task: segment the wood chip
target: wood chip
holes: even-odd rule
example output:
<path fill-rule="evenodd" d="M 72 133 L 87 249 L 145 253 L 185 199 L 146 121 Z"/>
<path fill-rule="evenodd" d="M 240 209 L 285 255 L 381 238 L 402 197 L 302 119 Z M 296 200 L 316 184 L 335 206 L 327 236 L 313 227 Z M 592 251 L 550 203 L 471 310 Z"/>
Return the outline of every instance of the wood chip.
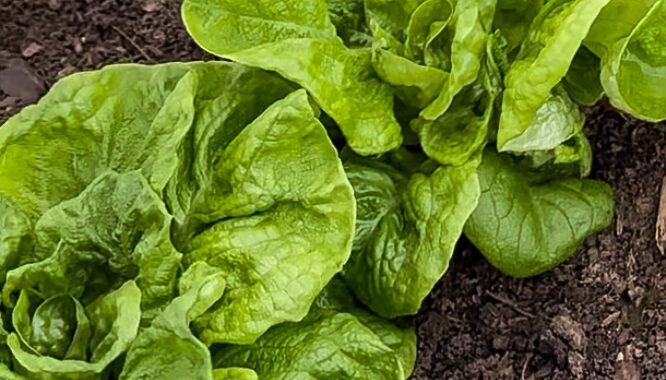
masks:
<path fill-rule="evenodd" d="M 601 326 L 605 328 L 606 327 L 607 327 L 617 320 L 618 320 L 621 314 L 621 312 L 619 311 L 613 313 L 608 316 L 601 322 Z"/>
<path fill-rule="evenodd" d="M 656 228 L 656 238 L 657 246 L 663 256 L 666 252 L 666 177 L 663 178 L 662 185 L 661 194 L 657 219 Z"/>
<path fill-rule="evenodd" d="M 22 53 L 23 57 L 28 58 L 32 57 L 38 53 L 43 50 L 43 47 L 37 43 L 36 42 L 32 42 L 24 49 L 23 49 Z"/>
<path fill-rule="evenodd" d="M 142 10 L 147 13 L 151 13 L 160 10 L 162 7 L 162 3 L 158 0 L 144 0 L 141 5 Z"/>

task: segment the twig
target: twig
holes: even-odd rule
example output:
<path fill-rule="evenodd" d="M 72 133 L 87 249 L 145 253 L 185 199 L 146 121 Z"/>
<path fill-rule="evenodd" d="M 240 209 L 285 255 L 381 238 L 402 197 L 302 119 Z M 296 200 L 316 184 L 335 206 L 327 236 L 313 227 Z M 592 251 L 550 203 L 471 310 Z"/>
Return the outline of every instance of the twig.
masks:
<path fill-rule="evenodd" d="M 535 315 L 523 310 L 520 308 L 513 302 L 503 297 L 493 293 L 489 291 L 486 291 L 486 294 L 490 297 L 499 302 L 505 305 L 510 307 L 518 313 L 526 317 L 531 318 L 535 318 Z"/>
<path fill-rule="evenodd" d="M 151 62 L 155 62 L 153 58 L 152 58 L 131 38 L 121 30 L 115 26 L 111 24 L 111 28 L 118 33 L 118 34 L 129 42 L 147 61 Z"/>
<path fill-rule="evenodd" d="M 526 374 L 527 368 L 529 363 L 532 358 L 532 354 L 528 354 L 527 358 L 526 359 L 522 368 L 521 375 L 521 380 L 526 380 Z"/>
<path fill-rule="evenodd" d="M 656 227 L 656 236 L 655 236 L 658 248 L 663 256 L 666 252 L 666 178 L 665 176 L 662 182 L 662 186 L 658 213 Z"/>

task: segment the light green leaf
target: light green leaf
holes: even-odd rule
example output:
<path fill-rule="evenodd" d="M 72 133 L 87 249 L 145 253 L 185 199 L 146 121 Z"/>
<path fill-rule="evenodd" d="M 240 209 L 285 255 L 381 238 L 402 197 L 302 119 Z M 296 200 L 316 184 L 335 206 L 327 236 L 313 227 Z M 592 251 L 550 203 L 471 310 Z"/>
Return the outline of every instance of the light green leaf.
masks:
<path fill-rule="evenodd" d="M 596 17 L 609 0 L 552 0 L 546 3 L 534 21 L 517 57 L 506 76 L 500 124 L 497 139 L 497 146 L 500 151 L 510 150 L 508 144 L 514 139 L 522 135 L 533 123 L 538 116 L 539 112 L 553 95 L 552 90 L 566 74 L 575 55 Z"/>
<path fill-rule="evenodd" d="M 309 92 L 323 110 L 337 122 L 351 147 L 360 154 L 369 155 L 383 153 L 396 148 L 401 144 L 400 126 L 393 115 L 393 99 L 390 87 L 378 80 L 372 68 L 371 53 L 368 49 L 349 50 L 335 34 L 335 29 L 328 19 L 327 5 L 324 0 L 309 2 L 307 6 L 292 1 L 276 3 L 268 0 L 254 1 L 251 6 L 231 1 L 186 0 L 183 5 L 183 19 L 190 34 L 201 47 L 215 55 L 251 66 L 277 72 L 284 77 L 299 84 Z M 250 18 L 261 25 L 268 25 L 259 33 L 226 26 L 225 20 L 230 17 L 243 19 Z M 282 20 L 305 20 L 308 16 L 313 19 L 304 33 L 282 30 Z M 263 9 L 259 14 L 255 9 Z"/>
<path fill-rule="evenodd" d="M 484 63 L 479 77 L 475 83 L 467 87 L 455 97 L 448 111 L 434 121 L 430 121 L 420 118 L 412 121 L 411 126 L 418 134 L 423 149 L 428 156 L 443 165 L 450 165 L 459 166 L 469 161 L 472 156 L 479 153 L 488 140 L 489 127 L 496 113 L 496 104 L 501 92 L 501 77 L 497 63 L 497 59 L 505 59 L 506 52 L 503 48 L 506 42 L 496 33 L 488 41 Z M 495 54 L 500 54 L 505 57 L 495 57 Z"/>
<path fill-rule="evenodd" d="M 372 310 L 384 317 L 392 317 L 414 314 L 419 310 L 422 301 L 446 271 L 455 245 L 461 234 L 465 222 L 476 206 L 479 194 L 479 186 L 473 163 L 458 167 L 437 168 L 432 174 L 415 174 L 408 178 L 387 165 L 366 160 L 352 160 L 345 163 L 348 176 L 354 188 L 358 205 L 356 233 L 352 255 L 343 272 L 343 276 L 357 297 Z"/>
<path fill-rule="evenodd" d="M 305 316 L 312 301 L 334 274 L 340 270 L 350 254 L 355 214 L 355 205 L 352 190 L 335 151 L 323 127 L 315 117 L 305 92 L 300 90 L 271 106 L 225 146 L 218 146 L 218 165 L 209 172 L 201 173 L 208 180 L 196 191 L 188 191 L 193 196 L 187 216 L 174 226 L 174 236 L 183 238 L 179 243 L 184 249 L 186 262 L 204 261 L 224 272 L 228 290 L 221 302 L 194 323 L 204 342 L 250 343 L 270 327 L 280 322 L 300 320 Z"/>
<path fill-rule="evenodd" d="M 419 65 L 407 59 L 386 50 L 376 48 L 373 52 L 373 64 L 378 76 L 384 81 L 390 84 L 395 88 L 396 94 L 406 104 L 419 109 L 425 107 L 437 97 L 448 77 L 448 73 L 433 67 Z"/>
<path fill-rule="evenodd" d="M 374 26 L 379 27 L 397 41 L 404 42 L 407 38 L 406 33 L 411 15 L 418 6 L 425 1 L 421 0 L 405 0 L 401 1 L 385 0 L 364 0 L 366 17 L 375 35 Z"/>
<path fill-rule="evenodd" d="M 61 202 L 76 196 L 100 175 L 110 170 L 118 172 L 140 171 L 155 191 L 161 191 L 177 166 L 177 157 L 173 154 L 190 127 L 194 117 L 193 90 L 196 80 L 190 72 L 192 64 L 173 63 L 152 67 L 136 65 L 113 65 L 98 71 L 72 75 L 58 82 L 37 105 L 26 108 L 5 123 L 0 130 L 0 178 L 12 178 L 0 182 L 0 195 L 10 199 L 33 223 L 47 210 Z"/>
<path fill-rule="evenodd" d="M 329 18 L 326 0 L 300 1 L 279 1 L 257 0 L 249 2 L 241 2 L 233 0 L 188 0 L 183 3 L 182 14 L 188 31 L 195 39 L 205 41 L 202 47 L 212 53 L 221 52 L 238 52 L 252 47 L 274 42 L 278 40 L 306 38 L 335 38 L 336 30 Z"/>
<path fill-rule="evenodd" d="M 22 291 L 13 313 L 13 325 L 22 343 L 34 353 L 61 359 L 85 360 L 91 333 L 90 323 L 83 307 L 76 299 L 70 296 L 58 296 L 43 300 L 35 295 L 31 295 L 26 291 Z M 33 314 L 29 313 L 32 308 Z"/>
<path fill-rule="evenodd" d="M 209 349 L 190 331 L 189 323 L 207 310 L 222 297 L 225 289 L 224 273 L 217 272 L 202 277 L 202 273 L 211 273 L 212 267 L 201 269 L 202 266 L 207 267 L 205 263 L 194 263 L 182 277 L 187 282 L 189 289 L 171 302 L 153 321 L 149 327 L 142 331 L 130 346 L 126 356 L 124 366 L 119 378 L 123 380 L 156 379 L 174 379 L 213 380 L 213 376 L 211 359 Z"/>
<path fill-rule="evenodd" d="M 253 370 L 245 368 L 231 367 L 233 368 L 227 368 L 215 369 L 213 372 L 213 380 L 259 380 L 258 375 Z"/>
<path fill-rule="evenodd" d="M 322 292 L 313 305 L 313 309 L 332 310 L 353 314 L 361 323 L 373 331 L 382 342 L 391 349 L 400 361 L 404 372 L 404 378 L 409 378 L 415 366 L 417 355 L 417 339 L 414 324 L 406 320 L 388 320 L 380 317 L 356 304 L 355 299 L 350 290 L 340 277 L 335 277 Z"/>
<path fill-rule="evenodd" d="M 425 53 L 429 46 L 444 30 L 448 25 L 452 18 L 454 8 L 448 0 L 426 0 L 415 9 L 411 15 L 407 26 L 405 44 L 405 56 L 417 62 L 424 62 Z"/>
<path fill-rule="evenodd" d="M 638 118 L 654 122 L 666 119 L 666 46 L 666 27 L 663 22 L 666 18 L 666 0 L 614 0 L 595 23 L 586 42 L 590 48 L 600 56 L 602 61 L 601 82 L 613 106 Z"/>
<path fill-rule="evenodd" d="M 538 168 L 539 177 L 546 179 L 554 179 L 572 177 L 576 177 L 585 178 L 590 174 L 592 162 L 592 152 L 590 143 L 582 131 L 570 139 L 551 150 L 543 151 L 529 152 L 525 154 L 526 161 L 525 162 L 530 168 Z"/>
<path fill-rule="evenodd" d="M 0 195 L 0 284 L 4 284 L 7 271 L 16 267 L 20 261 L 30 260 L 29 254 L 32 250 L 32 246 L 34 242 L 32 234 L 32 225 L 28 217 L 17 208 L 11 200 Z"/>
<path fill-rule="evenodd" d="M 454 30 L 450 50 L 450 74 L 440 94 L 432 103 L 422 110 L 420 116 L 427 120 L 436 120 L 448 110 L 455 96 L 466 86 L 475 81 L 481 68 L 488 35 L 491 31 L 492 18 L 495 10 L 496 0 L 471 0 L 469 1 L 458 1 L 455 6 L 452 22 Z"/>
<path fill-rule="evenodd" d="M 555 149 L 559 145 L 568 140 L 581 131 L 585 121 L 584 116 L 577 106 L 562 88 L 556 87 L 550 94 L 549 98 L 545 101 L 537 111 L 535 117 L 530 124 L 521 134 L 506 142 L 503 146 L 503 150 L 513 152 L 522 153 L 549 150 Z"/>
<path fill-rule="evenodd" d="M 170 238 L 171 218 L 167 212 L 162 201 L 153 191 L 143 176 L 137 172 L 122 174 L 110 172 L 97 179 L 76 198 L 63 202 L 45 213 L 35 226 L 35 234 L 38 238 L 33 255 L 40 260 L 9 271 L 3 293 L 6 303 L 11 304 L 10 296 L 15 290 L 35 288 L 43 297 L 69 293 L 87 300 L 95 298 L 129 279 L 135 279 L 143 293 L 142 308 L 148 310 L 157 308 L 170 300 L 175 292 L 176 276 L 180 263 L 180 255 L 171 244 Z"/>
<path fill-rule="evenodd" d="M 0 378 L 4 380 L 27 380 L 24 377 L 15 373 L 8 368 L 7 365 L 0 363 Z"/>
<path fill-rule="evenodd" d="M 253 369 L 261 380 L 336 380 L 340 379 L 395 380 L 405 379 L 404 372 L 400 361 L 386 345 L 375 335 L 373 331 L 361 323 L 353 314 L 324 310 L 316 310 L 300 323 L 287 323 L 274 327 L 250 346 L 224 346 L 214 353 L 214 362 L 216 367 L 243 367 Z"/>
<path fill-rule="evenodd" d="M 141 315 L 140 306 L 141 292 L 133 281 L 129 281 L 117 290 L 103 296 L 86 307 L 86 313 L 92 328 L 92 334 L 88 342 L 87 360 L 61 360 L 55 357 L 38 355 L 30 348 L 22 344 L 16 333 L 10 334 L 7 341 L 18 366 L 17 372 L 31 379 L 100 379 L 103 371 L 126 350 L 137 334 Z"/>
<path fill-rule="evenodd" d="M 465 226 L 465 234 L 491 264 L 507 275 L 521 278 L 537 275 L 550 269 L 572 256 L 586 237 L 607 227 L 612 220 L 613 200 L 611 190 L 605 183 L 589 180 L 571 179 L 540 181 L 538 176 L 521 167 L 508 156 L 498 154 L 487 149 L 478 173 L 481 186 L 481 195 L 478 206 Z"/>

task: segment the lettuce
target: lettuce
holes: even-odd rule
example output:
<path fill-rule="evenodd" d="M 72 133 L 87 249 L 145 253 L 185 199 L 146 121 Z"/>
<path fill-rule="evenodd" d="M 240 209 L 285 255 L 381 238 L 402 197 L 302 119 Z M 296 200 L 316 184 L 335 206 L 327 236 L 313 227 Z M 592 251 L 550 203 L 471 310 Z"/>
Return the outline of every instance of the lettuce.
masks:
<path fill-rule="evenodd" d="M 400 127 L 393 114 L 393 101 L 390 87 L 378 80 L 372 69 L 370 52 L 366 49 L 347 49 L 336 35 L 336 29 L 329 19 L 327 5 L 324 0 L 303 2 L 291 1 L 284 7 L 277 3 L 267 0 L 255 1 L 251 4 L 229 1 L 187 0 L 183 6 L 183 19 L 189 32 L 196 42 L 212 54 L 251 66 L 274 71 L 299 84 L 309 92 L 323 110 L 337 122 L 351 147 L 360 154 L 369 155 L 382 153 L 397 148 L 402 142 Z"/>
<path fill-rule="evenodd" d="M 601 60 L 601 83 L 611 102 L 614 106 L 638 118 L 650 121 L 666 120 L 666 95 L 664 89 L 666 85 L 666 30 L 663 22 L 666 17 L 666 2 L 662 0 L 613 0 L 594 23 L 585 43 Z"/>
<path fill-rule="evenodd" d="M 411 318 L 446 270 L 463 233 L 492 265 L 505 274 L 519 278 L 539 275 L 571 257 L 586 237 L 610 225 L 614 200 L 607 184 L 589 179 L 593 153 L 584 131 L 585 116 L 578 105 L 593 105 L 606 95 L 617 108 L 649 121 L 665 119 L 662 22 L 666 5 L 662 0 L 347 0 L 279 1 L 183 0 L 182 17 L 190 36 L 205 50 L 230 62 L 171 63 L 152 66 L 125 64 L 70 76 L 57 83 L 37 105 L 28 107 L 0 127 L 0 320 L 0 377 L 11 379 L 105 379 L 186 378 L 206 380 L 243 379 L 407 379 L 416 361 L 416 336 Z"/>

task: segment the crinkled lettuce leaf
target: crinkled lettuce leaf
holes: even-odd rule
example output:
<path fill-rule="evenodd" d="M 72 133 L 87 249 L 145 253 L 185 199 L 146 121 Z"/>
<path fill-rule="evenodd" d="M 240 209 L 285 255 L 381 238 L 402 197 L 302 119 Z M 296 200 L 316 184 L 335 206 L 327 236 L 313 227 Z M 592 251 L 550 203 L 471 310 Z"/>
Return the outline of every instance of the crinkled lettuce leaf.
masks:
<path fill-rule="evenodd" d="M 496 0 L 470 0 L 456 2 L 451 22 L 453 29 L 452 36 L 438 35 L 436 39 L 450 38 L 450 55 L 448 59 L 449 76 L 437 98 L 425 108 L 421 112 L 420 116 L 427 120 L 435 120 L 443 115 L 449 108 L 455 96 L 467 86 L 473 83 L 479 75 L 488 38 L 491 32 L 492 22 L 496 4 Z"/>
<path fill-rule="evenodd" d="M 613 197 L 610 188 L 604 182 L 574 178 L 546 179 L 519 164 L 512 158 L 487 149 L 479 169 L 479 179 L 481 186 L 481 195 L 478 206 L 465 226 L 465 234 L 491 264 L 507 275 L 520 278 L 537 275 L 554 267 L 572 256 L 586 237 L 605 228 L 610 224 L 613 213 Z"/>
<path fill-rule="evenodd" d="M 506 59 L 506 42 L 499 34 L 495 34 L 488 41 L 482 69 L 476 82 L 462 90 L 454 99 L 448 111 L 437 119 L 432 121 L 419 118 L 412 121 L 411 126 L 418 134 L 421 145 L 425 153 L 434 160 L 443 165 L 451 165 L 458 166 L 464 164 L 481 151 L 489 139 L 490 128 L 499 113 L 496 105 L 502 90 L 501 85 L 502 79 L 498 62 Z"/>
<path fill-rule="evenodd" d="M 357 300 L 341 276 L 336 276 L 322 292 L 314 303 L 313 308 L 351 313 L 355 315 L 359 321 L 374 332 L 386 346 L 392 350 L 401 362 L 405 378 L 409 377 L 415 366 L 417 354 L 417 339 L 413 321 L 406 319 L 397 319 L 389 320 L 381 317 L 376 314 L 365 309 Z"/>
<path fill-rule="evenodd" d="M 19 332 L 9 334 L 7 342 L 16 362 L 16 372 L 32 379 L 102 379 L 106 368 L 127 349 L 137 335 L 141 316 L 141 293 L 134 281 L 128 281 L 118 289 L 102 296 L 85 307 L 85 312 L 77 306 L 61 302 L 66 298 L 44 300 L 35 310 L 33 300 L 23 296 L 25 305 L 18 304 L 14 311 L 14 327 Z M 54 349 L 62 350 L 69 342 L 71 345 L 67 353 L 71 355 L 71 350 L 80 351 L 71 358 L 58 356 Z M 88 333 L 81 336 L 81 319 L 72 315 L 83 313 L 89 324 Z M 43 340 L 48 336 L 54 345 L 50 346 Z M 31 329 L 20 328 L 21 324 L 31 326 Z M 29 314 L 34 309 L 34 314 Z M 30 331 L 30 335 L 25 334 Z"/>
<path fill-rule="evenodd" d="M 188 32 L 201 47 L 215 55 L 251 66 L 273 71 L 300 85 L 308 91 L 323 110 L 337 122 L 351 147 L 360 154 L 367 155 L 380 154 L 396 148 L 402 143 L 400 127 L 393 113 L 393 95 L 389 86 L 379 81 L 372 69 L 371 52 L 367 49 L 348 49 L 336 35 L 335 27 L 329 18 L 326 0 L 319 0 L 306 2 L 261 0 L 250 3 L 229 1 L 187 0 L 183 4 L 183 19 Z"/>
<path fill-rule="evenodd" d="M 219 374 L 214 377 L 210 352 L 207 346 L 196 337 L 190 329 L 190 322 L 202 314 L 221 298 L 225 290 L 225 275 L 204 263 L 198 262 L 189 267 L 181 279 L 181 288 L 183 288 L 183 282 L 187 283 L 183 293 L 177 297 L 154 319 L 149 327 L 141 331 L 129 347 L 119 379 L 123 380 L 144 379 L 177 379 L 208 380 L 219 379 Z"/>
<path fill-rule="evenodd" d="M 216 367 L 235 367 L 250 368 L 255 371 L 259 378 L 268 380 L 307 379 L 342 379 L 351 378 L 384 380 L 389 379 L 406 379 L 414 366 L 416 338 L 413 328 L 400 323 L 393 324 L 355 306 L 351 297 L 340 281 L 333 281 L 334 289 L 324 291 L 306 318 L 297 323 L 286 323 L 272 328 L 252 345 L 246 346 L 227 346 L 213 347 L 213 359 Z"/>
<path fill-rule="evenodd" d="M 213 380 L 258 380 L 259 378 L 256 372 L 252 370 L 247 368 L 233 367 L 227 368 L 221 368 L 213 370 Z"/>
<path fill-rule="evenodd" d="M 359 159 L 345 161 L 346 171 L 354 189 L 358 205 L 356 228 L 352 256 L 343 271 L 344 278 L 359 300 L 379 315 L 390 318 L 417 313 L 423 300 L 448 268 L 448 264 L 466 221 L 476 206 L 479 195 L 479 186 L 474 163 L 456 167 L 441 167 L 430 173 L 418 173 L 408 176 L 381 162 Z"/>
<path fill-rule="evenodd" d="M 186 216 L 173 227 L 177 244 L 185 253 L 185 265 L 202 260 L 224 272 L 228 290 L 221 301 L 207 313 L 195 320 L 195 326 L 204 342 L 251 343 L 270 327 L 280 322 L 300 320 L 306 315 L 310 305 L 324 286 L 349 258 L 355 218 L 355 204 L 352 191 L 334 147 L 328 139 L 324 128 L 316 118 L 305 91 L 299 90 L 274 104 L 242 130 L 227 146 L 217 146 L 218 164 L 209 172 L 201 173 L 206 180 L 200 187 L 182 190 L 192 196 Z M 173 178 L 174 185 L 186 183 L 178 177 Z"/>
<path fill-rule="evenodd" d="M 573 101 L 562 87 L 558 86 L 553 89 L 548 98 L 539 108 L 536 113 L 534 118 L 528 127 L 519 135 L 503 144 L 503 149 L 515 153 L 524 153 L 551 150 L 568 140 L 581 131 L 585 121 L 585 119 L 577 104 Z M 500 125 L 500 134 L 502 130 Z"/>
<path fill-rule="evenodd" d="M 28 107 L 5 123 L 0 130 L 0 178 L 12 179 L 0 181 L 0 197 L 8 198 L 33 223 L 50 208 L 81 193 L 98 176 L 110 170 L 120 173 L 139 170 L 156 192 L 162 191 L 177 165 L 178 157 L 173 154 L 192 124 L 194 113 L 193 100 L 196 77 L 191 71 L 193 64 L 173 63 L 156 68 L 132 64 L 110 66 L 98 71 L 75 74 L 59 81 L 37 105 Z"/>
<path fill-rule="evenodd" d="M 601 82 L 605 91 L 613 106 L 638 118 L 654 122 L 666 119 L 666 45 L 666 0 L 613 0 L 601 13 L 595 22 L 585 42 L 587 46 L 601 58 Z"/>
<path fill-rule="evenodd" d="M 85 301 L 95 299 L 130 279 L 135 279 L 142 292 L 142 308 L 149 312 L 168 302 L 175 295 L 176 278 L 181 256 L 172 245 L 170 238 L 171 219 L 162 201 L 139 172 L 122 173 L 108 172 L 94 181 L 77 197 L 61 203 L 48 211 L 38 221 L 35 228 L 36 243 L 31 254 L 35 261 L 27 262 L 8 272 L 3 290 L 3 297 L 6 304 L 12 305 L 11 294 L 20 289 L 33 289 L 44 297 L 62 294 L 70 294 Z"/>
<path fill-rule="evenodd" d="M 161 339 L 163 331 L 174 332 L 194 349 L 190 353 L 200 359 L 210 341 L 250 343 L 278 322 L 302 320 L 316 296 L 342 267 L 351 253 L 356 208 L 352 190 L 341 162 L 305 91 L 294 91 L 294 85 L 273 74 L 230 62 L 151 65 L 119 65 L 70 77 L 60 81 L 38 105 L 25 109 L 0 129 L 0 268 L 8 274 L 3 288 L 4 304 L 18 316 L 8 341 L 17 365 L 7 363 L 7 371 L 59 377 L 101 378 L 111 371 L 110 363 L 127 352 L 141 320 L 145 328 L 138 343 L 147 344 L 144 339 Z M 202 260 L 224 280 L 224 288 L 218 281 L 204 287 L 186 275 L 181 276 L 181 298 L 174 298 L 180 268 L 194 270 Z M 217 293 L 204 307 L 184 305 L 213 288 Z M 46 326 L 51 315 L 64 322 L 46 328 L 40 336 L 32 338 L 31 325 Z M 153 371 L 135 363 L 132 372 Z M 114 302 L 125 302 L 121 311 Z M 138 347 L 131 355 L 142 356 Z"/>
<path fill-rule="evenodd" d="M 497 140 L 497 146 L 500 151 L 512 151 L 516 149 L 515 142 L 512 147 L 512 141 L 519 138 L 529 130 L 533 130 L 533 123 L 543 123 L 544 113 L 549 114 L 552 107 L 565 106 L 558 104 L 569 95 L 554 94 L 553 90 L 566 74 L 576 53 L 594 21 L 609 0 L 551 0 L 545 4 L 532 24 L 516 58 L 505 78 L 505 88 Z M 568 125 L 552 125 L 545 129 L 568 130 Z M 548 140 L 550 145 L 557 145 L 563 141 Z M 553 122 L 568 121 L 558 116 Z M 532 138 L 526 136 L 527 144 L 531 143 Z M 518 143 L 518 149 L 524 144 Z"/>

